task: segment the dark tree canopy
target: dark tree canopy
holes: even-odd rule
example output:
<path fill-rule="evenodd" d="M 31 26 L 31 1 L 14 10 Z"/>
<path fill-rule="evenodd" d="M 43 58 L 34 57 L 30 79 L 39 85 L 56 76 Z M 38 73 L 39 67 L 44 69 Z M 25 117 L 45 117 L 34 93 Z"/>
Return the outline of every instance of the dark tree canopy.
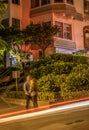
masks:
<path fill-rule="evenodd" d="M 38 45 L 42 51 L 43 58 L 45 56 L 45 52 L 46 48 L 48 48 L 52 43 L 53 45 L 54 38 L 53 37 L 58 31 L 58 29 L 56 25 L 53 26 L 50 22 L 44 22 L 42 23 L 34 24 L 32 23 L 26 27 L 25 31 L 24 29 L 24 33 L 25 37 L 27 42 L 28 40 L 31 44 L 35 44 L 34 43 Z"/>

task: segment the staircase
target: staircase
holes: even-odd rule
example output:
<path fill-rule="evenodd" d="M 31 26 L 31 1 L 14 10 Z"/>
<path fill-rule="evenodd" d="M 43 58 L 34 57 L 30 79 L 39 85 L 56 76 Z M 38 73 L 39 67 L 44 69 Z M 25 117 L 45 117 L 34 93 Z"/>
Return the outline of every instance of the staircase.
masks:
<path fill-rule="evenodd" d="M 5 88 L 6 90 L 6 86 L 10 83 L 11 79 L 11 75 L 12 73 L 11 68 L 5 68 L 7 69 L 3 69 L 0 73 L 0 91 L 4 90 Z"/>

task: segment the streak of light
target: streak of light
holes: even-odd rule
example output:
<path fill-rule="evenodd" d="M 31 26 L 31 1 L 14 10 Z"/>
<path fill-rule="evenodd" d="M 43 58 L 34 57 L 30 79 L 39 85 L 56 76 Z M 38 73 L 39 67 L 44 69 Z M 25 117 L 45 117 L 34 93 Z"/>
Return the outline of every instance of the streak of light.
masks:
<path fill-rule="evenodd" d="M 23 114 L 27 112 L 32 112 L 39 111 L 47 109 L 54 107 L 61 106 L 62 105 L 69 104 L 73 103 L 78 102 L 89 100 L 89 97 L 85 97 L 83 98 L 77 99 L 65 101 L 53 103 L 48 105 L 37 107 L 39 108 L 31 108 L 27 110 L 26 109 L 24 110 L 16 111 L 3 114 L 0 115 L 0 118 L 11 116 L 21 114 Z"/>
<path fill-rule="evenodd" d="M 42 111 L 38 111 L 33 113 L 34 112 L 30 113 L 26 113 L 21 115 L 17 115 L 9 117 L 7 117 L 0 119 L 0 123 L 5 123 L 6 122 L 18 120 L 27 118 L 40 116 L 46 114 L 51 114 L 51 113 L 60 111 L 65 110 L 76 108 L 82 106 L 84 106 L 89 105 L 89 101 L 81 101 L 83 102 L 79 102 L 65 105 L 56 107 L 54 108 L 47 109 Z"/>

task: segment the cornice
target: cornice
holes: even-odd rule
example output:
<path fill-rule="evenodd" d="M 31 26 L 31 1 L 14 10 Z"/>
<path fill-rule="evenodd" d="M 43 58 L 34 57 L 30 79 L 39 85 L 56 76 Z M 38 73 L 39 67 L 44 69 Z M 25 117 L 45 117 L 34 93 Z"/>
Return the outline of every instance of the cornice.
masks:
<path fill-rule="evenodd" d="M 60 4 L 56 3 L 58 4 L 51 4 L 43 6 L 42 6 L 36 8 L 32 8 L 30 11 L 30 17 L 33 18 L 33 17 L 45 14 L 50 13 L 58 13 L 56 14 L 65 13 L 66 15 L 67 16 L 73 16 L 74 19 L 82 21 L 83 19 L 83 15 L 77 12 L 74 6 L 68 5 L 70 4 L 66 4 L 62 3 L 64 4 Z"/>

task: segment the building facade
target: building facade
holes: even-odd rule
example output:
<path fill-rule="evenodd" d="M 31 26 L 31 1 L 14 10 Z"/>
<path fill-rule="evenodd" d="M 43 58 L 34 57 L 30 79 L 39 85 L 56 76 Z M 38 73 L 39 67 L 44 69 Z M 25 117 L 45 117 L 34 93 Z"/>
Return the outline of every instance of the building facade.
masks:
<path fill-rule="evenodd" d="M 33 21 L 33 23 L 50 22 L 54 25 L 56 24 L 58 26 L 59 30 L 58 34 L 54 37 L 54 42 L 53 46 L 49 47 L 46 51 L 49 53 L 55 52 L 60 53 L 68 53 L 70 54 L 76 51 L 77 50 L 84 50 L 88 56 L 89 50 L 89 0 L 47 0 L 8 0 L 8 8 L 3 20 L 4 23 L 9 25 L 10 26 L 17 24 L 21 29 L 26 27 L 30 22 L 31 21 Z M 39 57 L 41 50 L 35 50 L 35 46 L 33 50 L 31 50 L 35 58 L 35 59 Z"/>
<path fill-rule="evenodd" d="M 16 25 L 20 27 L 21 29 L 26 27 L 30 22 L 29 9 L 30 11 L 30 1 L 28 0 L 5 0 L 8 4 L 7 10 L 6 13 L 3 18 L 3 24 L 7 26 L 11 26 Z"/>

